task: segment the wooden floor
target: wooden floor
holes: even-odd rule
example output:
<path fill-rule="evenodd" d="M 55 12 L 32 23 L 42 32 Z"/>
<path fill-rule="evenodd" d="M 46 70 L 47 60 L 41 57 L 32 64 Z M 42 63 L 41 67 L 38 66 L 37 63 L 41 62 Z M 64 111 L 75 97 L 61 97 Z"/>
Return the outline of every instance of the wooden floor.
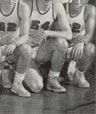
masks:
<path fill-rule="evenodd" d="M 0 114 L 96 114 L 96 81 L 95 76 L 89 76 L 89 74 L 87 74 L 89 78 L 87 79 L 90 80 L 91 86 L 89 89 L 83 89 L 73 86 L 74 85 L 65 84 L 63 85 L 67 88 L 67 92 L 65 93 L 58 94 L 58 93 L 49 92 L 45 90 L 43 90 L 39 93 L 38 94 L 34 93 L 32 93 L 32 97 L 28 98 L 25 98 L 19 97 L 16 95 L 10 92 L 10 90 L 6 89 L 0 88 Z"/>

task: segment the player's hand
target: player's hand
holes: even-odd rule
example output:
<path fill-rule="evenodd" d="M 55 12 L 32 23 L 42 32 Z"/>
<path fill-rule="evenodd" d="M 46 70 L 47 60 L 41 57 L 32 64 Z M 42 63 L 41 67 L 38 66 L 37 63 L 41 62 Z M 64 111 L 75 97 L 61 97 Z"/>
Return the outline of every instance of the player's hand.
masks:
<path fill-rule="evenodd" d="M 47 36 L 44 31 L 43 29 L 38 29 L 40 30 L 32 30 L 30 31 L 30 35 L 33 39 L 34 37 L 34 43 L 41 44 L 41 42 L 46 40 Z"/>
<path fill-rule="evenodd" d="M 8 44 L 10 45 L 6 45 L 4 49 L 4 52 L 3 52 L 5 55 L 9 55 L 13 53 L 16 47 L 16 45 L 14 44 Z"/>
<path fill-rule="evenodd" d="M 80 58 L 81 60 L 81 58 L 83 54 L 84 47 L 84 43 L 83 42 L 80 42 L 76 43 L 73 47 L 73 48 L 71 52 L 71 59 L 78 61 Z"/>

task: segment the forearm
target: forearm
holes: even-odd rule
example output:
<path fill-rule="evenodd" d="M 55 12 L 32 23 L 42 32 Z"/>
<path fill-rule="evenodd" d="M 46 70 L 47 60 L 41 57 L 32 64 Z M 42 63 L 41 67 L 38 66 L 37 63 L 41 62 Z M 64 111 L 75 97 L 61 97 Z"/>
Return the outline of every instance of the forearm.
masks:
<path fill-rule="evenodd" d="M 17 47 L 18 46 L 21 46 L 19 45 L 26 44 L 28 41 L 28 37 L 30 36 L 26 35 L 22 35 L 24 36 L 20 36 L 18 39 L 18 37 L 12 40 L 11 43 L 15 43 Z"/>
<path fill-rule="evenodd" d="M 49 37 L 53 37 L 54 39 L 54 37 L 59 38 L 63 38 L 67 40 L 70 40 L 72 37 L 72 33 L 68 31 L 57 31 L 45 30 L 45 34 Z"/>
<path fill-rule="evenodd" d="M 84 42 L 84 44 L 87 44 L 92 41 L 92 35 L 90 36 L 89 34 L 85 34 L 85 35 L 79 37 L 78 40 L 80 42 Z"/>

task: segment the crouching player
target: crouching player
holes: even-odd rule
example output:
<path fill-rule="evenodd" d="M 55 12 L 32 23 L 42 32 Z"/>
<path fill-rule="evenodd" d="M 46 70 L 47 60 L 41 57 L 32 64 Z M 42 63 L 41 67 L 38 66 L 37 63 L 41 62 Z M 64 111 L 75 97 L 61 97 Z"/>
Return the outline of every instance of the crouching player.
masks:
<path fill-rule="evenodd" d="M 23 97 L 28 97 L 32 95 L 23 87 L 22 82 L 24 79 L 26 70 L 31 58 L 31 47 L 26 44 L 24 44 L 28 41 L 29 29 L 29 8 L 23 3 L 19 1 L 21 0 L 1 0 L 0 6 L 0 35 L 1 41 L 0 39 L 0 44 L 3 48 L 2 49 L 2 57 L 3 55 L 7 57 L 7 61 L 16 64 L 16 68 L 15 75 L 13 83 L 11 90 L 13 92 Z M 18 33 L 17 31 L 21 30 Z M 16 31 L 17 33 L 16 35 Z"/>
<path fill-rule="evenodd" d="M 86 71 L 90 65 L 92 61 L 95 54 L 95 46 L 91 43 L 93 36 L 94 31 L 96 23 L 95 24 L 96 16 L 96 9 L 93 5 L 89 4 L 88 5 L 88 0 L 72 0 L 72 3 L 67 4 L 66 9 L 66 10 L 68 16 L 69 22 L 71 26 L 73 35 L 72 38 L 71 42 L 70 40 L 69 43 L 70 49 L 71 49 L 67 56 L 70 60 L 74 60 L 69 64 L 69 68 L 71 68 L 73 68 L 73 66 L 71 67 L 71 65 L 75 65 L 74 66 L 76 65 L 76 71 L 73 69 L 75 72 L 72 79 L 71 75 L 70 75 L 71 73 L 69 73 L 69 77 L 71 80 L 73 79 L 75 83 L 76 84 L 80 87 L 82 87 L 86 88 L 90 87 L 90 86 L 89 82 L 85 79 L 85 75 L 84 75 Z M 71 72 L 71 69 L 69 71 L 70 72 Z M 76 60 L 76 63 L 75 62 Z"/>
<path fill-rule="evenodd" d="M 68 45 L 67 40 L 70 40 L 72 35 L 70 27 L 68 22 L 67 19 L 65 11 L 61 2 L 52 0 L 22 0 L 28 4 L 31 11 L 30 18 L 30 37 L 32 46 L 35 47 L 32 52 L 34 52 L 34 63 L 31 63 L 32 65 L 36 63 L 37 63 L 37 65 L 43 64 L 49 61 L 51 61 L 51 68 L 49 71 L 48 77 L 46 89 L 51 91 L 58 92 L 64 92 L 67 90 L 58 82 L 58 78 L 66 57 L 66 53 L 68 48 Z M 37 92 L 39 92 L 43 87 L 43 82 L 42 77 L 38 71 L 39 70 L 37 66 L 37 69 L 35 64 L 34 67 L 34 69 L 31 68 L 27 73 L 25 81 L 26 83 L 32 91 Z M 60 31 L 54 31 L 50 29 L 50 27 L 56 19 L 60 28 Z"/>

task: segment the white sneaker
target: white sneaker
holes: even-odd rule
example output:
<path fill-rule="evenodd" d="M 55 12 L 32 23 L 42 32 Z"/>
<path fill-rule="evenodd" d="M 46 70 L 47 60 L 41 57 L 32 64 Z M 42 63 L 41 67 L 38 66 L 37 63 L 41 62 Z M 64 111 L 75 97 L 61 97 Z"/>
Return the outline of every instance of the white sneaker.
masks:
<path fill-rule="evenodd" d="M 85 88 L 89 88 L 90 86 L 89 82 L 87 81 L 85 77 L 83 72 L 80 72 L 77 68 L 76 71 L 74 75 L 74 83 L 78 85 L 80 87 Z"/>
<path fill-rule="evenodd" d="M 17 94 L 22 97 L 30 97 L 32 95 L 23 87 L 22 83 L 16 82 L 14 82 L 11 89 L 12 92 Z"/>
<path fill-rule="evenodd" d="M 47 85 L 47 90 L 55 92 L 60 92 L 58 93 L 65 92 L 66 92 L 66 90 L 63 86 L 59 85 L 61 84 L 59 83 L 57 78 L 48 78 Z"/>

